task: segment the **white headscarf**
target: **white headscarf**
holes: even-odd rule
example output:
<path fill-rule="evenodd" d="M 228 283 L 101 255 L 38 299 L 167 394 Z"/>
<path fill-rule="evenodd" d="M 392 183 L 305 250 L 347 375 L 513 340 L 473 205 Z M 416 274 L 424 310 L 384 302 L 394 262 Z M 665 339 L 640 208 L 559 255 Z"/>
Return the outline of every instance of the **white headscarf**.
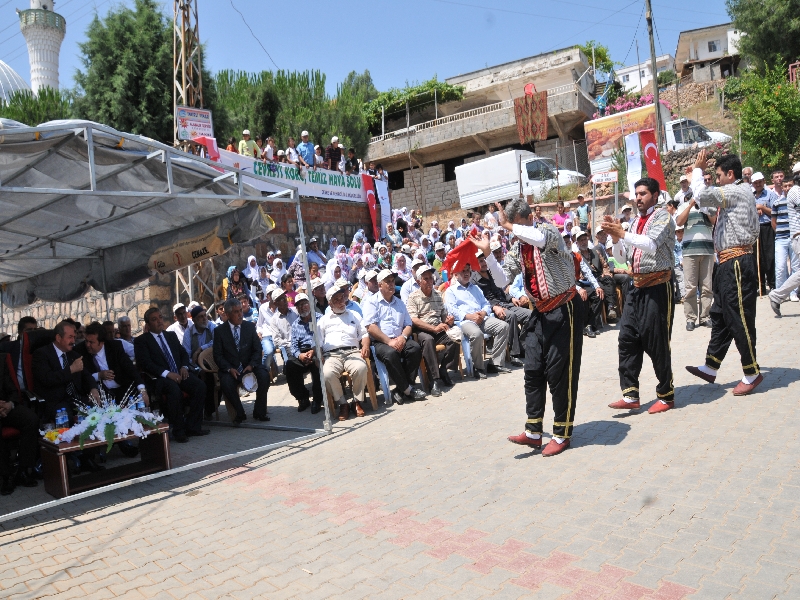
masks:
<path fill-rule="evenodd" d="M 281 258 L 275 258 L 273 262 L 272 268 L 272 272 L 270 274 L 270 280 L 275 284 L 280 286 L 280 281 L 282 277 L 286 272 L 285 266 Z M 280 262 L 280 267 L 277 266 Z"/>
<path fill-rule="evenodd" d="M 247 258 L 247 266 L 243 272 L 243 275 L 252 282 L 257 281 L 259 277 L 259 267 L 256 261 L 256 257 L 252 255 Z M 252 261 L 256 263 L 254 267 L 251 265 Z"/>
<path fill-rule="evenodd" d="M 338 266 L 339 268 L 338 258 L 333 258 L 328 261 L 325 273 L 322 278 L 324 286 L 326 291 L 335 284 L 336 280 L 335 275 L 335 271 Z"/>

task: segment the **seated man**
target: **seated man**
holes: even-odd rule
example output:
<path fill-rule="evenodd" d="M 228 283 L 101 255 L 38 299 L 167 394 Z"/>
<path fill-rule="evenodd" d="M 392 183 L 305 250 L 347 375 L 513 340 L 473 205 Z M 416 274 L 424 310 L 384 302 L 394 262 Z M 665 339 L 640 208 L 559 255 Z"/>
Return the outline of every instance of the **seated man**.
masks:
<path fill-rule="evenodd" d="M 454 324 L 454 317 L 448 314 L 441 296 L 434 286 L 434 268 L 426 264 L 417 270 L 420 288 L 410 294 L 407 304 L 408 311 L 412 321 L 413 329 L 417 334 L 423 357 L 433 382 L 430 393 L 434 396 L 442 396 L 442 386 L 451 387 L 453 384 L 447 373 L 449 367 L 457 368 L 458 344 L 449 337 L 447 332 Z M 445 345 L 445 350 L 441 361 L 437 360 L 436 345 Z"/>
<path fill-rule="evenodd" d="M 346 300 L 346 309 L 354 313 L 359 319 L 363 318 L 363 308 L 356 302 L 350 298 L 351 286 L 349 282 L 343 278 L 336 281 L 333 287 L 340 289 L 344 292 Z M 329 314 L 332 312 L 329 305 L 324 314 Z"/>
<path fill-rule="evenodd" d="M 378 274 L 379 294 L 365 305 L 363 322 L 372 340 L 377 358 L 384 363 L 391 379 L 395 382 L 396 387 L 390 398 L 386 400 L 387 405 L 396 402 L 401 405 L 406 401 L 421 400 L 427 397 L 425 393 L 412 385 L 421 361 L 422 353 L 421 347 L 411 338 L 412 322 L 405 305 L 395 295 L 395 275 L 385 268 Z"/>
<path fill-rule="evenodd" d="M 512 303 L 515 299 L 518 304 L 516 305 L 523 307 L 530 307 L 530 302 L 525 291 L 523 282 L 522 273 L 518 273 L 508 288 L 508 293 L 512 299 Z"/>
<path fill-rule="evenodd" d="M 324 358 L 324 377 L 328 396 L 339 405 L 339 421 L 345 421 L 349 416 L 349 408 L 340 380 L 343 371 L 349 372 L 352 383 L 356 415 L 361 418 L 365 413 L 361 404 L 367 379 L 370 374 L 365 360 L 368 356 L 370 343 L 369 336 L 359 316 L 346 309 L 346 291 L 333 285 L 328 291 L 327 296 L 330 309 L 317 323 L 319 329 Z"/>
<path fill-rule="evenodd" d="M 149 406 L 149 398 L 140 374 L 125 352 L 120 341 L 115 339 L 108 339 L 106 328 L 95 321 L 86 327 L 85 340 L 74 348 L 82 357 L 84 370 L 93 378 L 99 389 L 103 389 L 105 394 L 120 402 L 129 390 L 134 394 L 141 393 L 146 405 Z"/>
<path fill-rule="evenodd" d="M 295 306 L 298 316 L 291 325 L 290 358 L 286 363 L 284 371 L 290 392 L 298 402 L 298 412 L 302 412 L 311 405 L 313 415 L 321 409 L 323 399 L 319 366 L 316 360 L 315 353 L 316 344 L 311 329 L 311 323 L 312 319 L 310 302 L 306 294 L 300 293 L 295 298 Z M 308 391 L 304 384 L 304 376 L 306 372 L 311 372 L 312 380 L 313 404 L 311 404 Z M 323 315 L 317 314 L 317 319 L 321 319 Z"/>
<path fill-rule="evenodd" d="M 275 347 L 272 335 L 271 320 L 275 313 L 275 304 L 272 298 L 272 292 L 278 287 L 274 284 L 269 284 L 265 290 L 265 296 L 263 301 L 258 310 L 258 317 L 256 323 L 257 332 L 261 341 L 262 349 L 262 362 L 267 369 L 270 369 L 274 356 Z"/>
<path fill-rule="evenodd" d="M 132 326 L 130 318 L 126 316 L 121 316 L 118 320 L 117 324 L 120 336 L 119 339 L 129 343 L 133 346 Z"/>
<path fill-rule="evenodd" d="M 0 414 L 0 427 L 10 427 L 19 430 L 18 447 L 17 454 L 19 465 L 16 475 L 12 477 L 11 464 L 11 442 L 4 439 L 0 435 L 0 477 L 2 481 L 0 488 L 0 495 L 7 495 L 12 494 L 17 484 L 26 487 L 34 487 L 38 485 L 33 469 L 36 461 L 39 436 L 39 421 L 34 411 L 23 405 L 13 381 L 12 375 L 7 368 L 7 361 L 0 357 Z"/>
<path fill-rule="evenodd" d="M 447 312 L 455 317 L 455 322 L 461 329 L 463 334 L 469 339 L 470 349 L 475 378 L 483 380 L 487 377 L 486 373 L 508 373 L 512 371 L 505 367 L 505 357 L 510 328 L 507 323 L 496 318 L 493 314 L 489 303 L 478 286 L 471 281 L 472 269 L 469 263 L 465 261 L 462 267 L 455 273 L 455 277 L 447 290 L 446 299 Z M 487 364 L 484 360 L 484 333 L 494 337 L 491 359 Z"/>
<path fill-rule="evenodd" d="M 179 341 L 177 334 L 165 330 L 164 322 L 160 310 L 154 306 L 145 311 L 144 320 L 148 331 L 135 338 L 134 344 L 137 367 L 155 378 L 153 391 L 156 398 L 164 397 L 165 402 L 164 411 L 170 426 L 174 440 L 180 443 L 188 442 L 188 436 L 200 436 L 210 434 L 209 430 L 202 429 L 203 407 L 206 393 L 205 384 L 189 370 L 190 363 L 188 354 Z M 189 410 L 188 415 L 184 416 L 184 404 L 188 405 Z M 183 399 L 183 393 L 187 393 L 187 398 Z"/>
<path fill-rule="evenodd" d="M 570 233 L 574 246 L 579 249 L 575 253 L 580 262 L 581 279 L 577 281 L 576 290 L 586 304 L 585 322 L 584 335 L 593 339 L 602 328 L 602 303 L 606 294 L 595 277 L 588 262 L 579 248 L 584 247 L 590 252 L 588 248 L 588 233 L 577 227 L 573 227 Z"/>
<path fill-rule="evenodd" d="M 11 356 L 13 365 L 16 375 L 17 382 L 21 390 L 27 390 L 30 386 L 27 381 L 23 366 L 23 359 L 21 350 L 23 334 L 29 331 L 35 330 L 38 326 L 36 319 L 30 316 L 25 316 L 20 319 L 17 326 L 18 338 L 12 342 L 9 343 L 7 351 Z"/>
<path fill-rule="evenodd" d="M 284 360 L 288 360 L 291 341 L 291 326 L 298 317 L 297 312 L 293 309 L 289 308 L 288 299 L 284 290 L 279 287 L 272 291 L 271 296 L 275 306 L 275 313 L 270 322 L 270 326 L 275 350 L 281 350 Z"/>
<path fill-rule="evenodd" d="M 605 247 L 601 251 L 599 243 L 593 248 L 589 249 L 589 237 L 587 232 L 584 231 L 577 236 L 575 241 L 582 259 L 588 266 L 602 290 L 602 299 L 605 304 L 607 313 L 607 317 L 610 321 L 618 318 L 619 311 L 616 305 L 616 290 L 613 275 L 608 264 L 607 260 L 604 256 L 605 252 Z"/>
<path fill-rule="evenodd" d="M 317 277 L 311 280 L 312 293 L 317 312 L 324 314 L 328 307 L 328 302 L 326 296 L 325 283 L 321 278 Z"/>
<path fill-rule="evenodd" d="M 213 342 L 214 358 L 219 370 L 220 387 L 227 404 L 233 407 L 236 413 L 233 423 L 238 425 L 247 419 L 239 396 L 238 388 L 244 374 L 251 372 L 255 375 L 257 382 L 256 399 L 253 409 L 253 417 L 259 421 L 270 421 L 267 411 L 267 396 L 271 381 L 269 373 L 262 361 L 262 346 L 257 334 L 255 324 L 244 320 L 241 302 L 235 298 L 230 298 L 224 303 L 227 322 L 215 329 Z"/>
<path fill-rule="evenodd" d="M 243 317 L 244 320 L 253 323 L 257 323 L 258 317 L 258 312 L 252 308 L 250 296 L 245 293 L 240 295 L 236 298 L 242 303 Z"/>
<path fill-rule="evenodd" d="M 506 322 L 509 326 L 511 364 L 518 367 L 522 366 L 521 356 L 523 351 L 520 341 L 520 327 L 525 328 L 532 313 L 530 309 L 522 307 L 518 302 L 503 290 L 506 284 L 506 278 L 494 254 L 488 252 L 490 245 L 487 239 L 483 239 L 474 243 L 479 247 L 477 254 L 479 270 L 472 273 L 471 281 L 480 288 L 484 296 L 491 306 L 491 310 L 497 318 Z M 496 283 L 496 277 L 500 277 L 500 282 Z"/>
<path fill-rule="evenodd" d="M 184 334 L 183 346 L 190 358 L 190 364 L 193 369 L 197 370 L 199 366 L 198 360 L 201 353 L 206 350 L 213 347 L 213 332 L 216 326 L 213 322 L 209 321 L 206 309 L 201 305 L 196 305 L 189 311 L 192 319 Z M 216 409 L 215 400 L 215 382 L 213 373 L 203 371 L 197 373 L 206 386 L 206 394 L 204 406 L 204 413 L 206 418 L 210 418 L 212 414 Z"/>
<path fill-rule="evenodd" d="M 424 261 L 418 259 L 414 259 L 411 264 L 412 277 L 407 280 L 401 287 L 400 294 L 400 298 L 403 303 L 407 304 L 410 294 L 414 291 L 420 289 L 417 277 L 417 272 L 422 266 L 426 264 Z"/>

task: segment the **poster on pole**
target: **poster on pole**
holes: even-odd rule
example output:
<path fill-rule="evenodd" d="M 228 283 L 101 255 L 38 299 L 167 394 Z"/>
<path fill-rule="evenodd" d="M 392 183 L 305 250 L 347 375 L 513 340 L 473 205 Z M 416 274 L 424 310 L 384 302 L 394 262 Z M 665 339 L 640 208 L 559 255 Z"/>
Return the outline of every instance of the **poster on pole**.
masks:
<path fill-rule="evenodd" d="M 382 239 L 386 230 L 386 225 L 391 222 L 391 206 L 389 192 L 388 181 L 377 179 L 375 181 L 375 186 L 381 211 L 381 224 L 380 235 L 375 238 L 378 239 Z"/>
<path fill-rule="evenodd" d="M 191 141 L 198 137 L 214 138 L 212 114 L 210 110 L 193 108 L 182 106 L 176 106 L 175 120 L 177 125 L 177 138 L 181 141 Z"/>
<path fill-rule="evenodd" d="M 608 172 L 595 173 L 591 178 L 592 183 L 596 185 L 604 184 L 609 183 L 616 183 L 618 180 L 618 171 L 606 171 Z"/>
<path fill-rule="evenodd" d="M 638 132 L 636 132 L 625 136 L 625 142 L 627 161 L 627 178 L 631 199 L 635 198 L 635 191 L 634 186 L 635 182 L 641 179 L 642 174 L 641 161 L 641 151 Z"/>

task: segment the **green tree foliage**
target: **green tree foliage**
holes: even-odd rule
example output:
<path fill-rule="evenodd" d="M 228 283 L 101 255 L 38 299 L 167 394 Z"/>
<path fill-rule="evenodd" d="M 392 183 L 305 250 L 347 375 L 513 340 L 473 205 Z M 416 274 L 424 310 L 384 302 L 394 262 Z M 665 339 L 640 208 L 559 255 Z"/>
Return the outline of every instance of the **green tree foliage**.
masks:
<path fill-rule="evenodd" d="M 594 40 L 588 40 L 585 44 L 577 46 L 589 60 L 589 64 L 592 65 L 592 51 L 594 48 L 594 58 L 596 70 L 608 73 L 612 71 L 615 66 L 621 65 L 615 62 L 611 59 L 608 47 L 598 43 Z"/>
<path fill-rule="evenodd" d="M 748 72 L 739 78 L 731 78 L 726 83 L 725 90 L 726 100 L 734 99 L 733 110 L 740 117 L 744 162 L 758 170 L 768 170 L 776 168 L 788 169 L 790 165 L 790 154 L 800 140 L 800 90 L 788 81 L 785 65 L 779 64 L 773 68 L 765 67 L 763 74 Z"/>
<path fill-rule="evenodd" d="M 73 114 L 72 105 L 72 98 L 69 92 L 55 90 L 49 87 L 40 90 L 36 96 L 26 90 L 15 91 L 6 103 L 0 98 L 0 117 L 11 119 L 30 126 L 35 126 L 49 121 L 72 118 Z"/>
<path fill-rule="evenodd" d="M 657 77 L 657 81 L 659 86 L 666 86 L 674 83 L 678 79 L 674 70 L 666 70 L 658 73 Z"/>
<path fill-rule="evenodd" d="M 75 77 L 78 95 L 75 101 L 76 115 L 108 125 L 120 130 L 143 135 L 170 144 L 173 139 L 172 62 L 173 44 L 171 23 L 165 18 L 155 0 L 135 0 L 134 7 L 120 6 L 108 12 L 103 20 L 96 15 L 86 31 L 86 42 L 79 44 L 84 71 L 78 70 Z"/>
<path fill-rule="evenodd" d="M 741 53 L 754 61 L 759 68 L 780 63 L 788 64 L 800 60 L 800 4 L 800 0 L 726 0 L 726 6 L 736 28 L 745 34 L 741 37 L 738 46 Z"/>
<path fill-rule="evenodd" d="M 435 100 L 440 103 L 458 101 L 463 98 L 464 88 L 460 86 L 455 86 L 438 81 L 436 77 L 420 84 L 412 86 L 407 85 L 403 88 L 394 88 L 378 94 L 365 105 L 366 117 L 368 126 L 373 134 L 380 133 L 382 114 L 382 110 L 388 115 L 404 112 L 408 103 L 409 113 L 414 114 L 432 106 Z"/>
<path fill-rule="evenodd" d="M 354 147 L 359 155 L 363 154 L 369 141 L 369 134 L 364 107 L 366 102 L 378 94 L 368 71 L 361 73 L 351 72 L 337 88 L 336 96 L 330 97 L 326 91 L 326 76 L 319 71 L 292 72 L 280 71 L 274 73 L 267 71 L 255 74 L 243 72 L 221 71 L 214 76 L 214 85 L 218 95 L 219 110 L 224 110 L 229 121 L 225 128 L 218 127 L 215 118 L 215 130 L 220 142 L 231 137 L 240 138 L 242 130 L 249 129 L 256 135 L 275 137 L 278 148 L 286 146 L 290 135 L 298 142 L 301 130 L 308 130 L 312 141 L 326 147 L 332 136 L 337 135 L 344 146 Z"/>

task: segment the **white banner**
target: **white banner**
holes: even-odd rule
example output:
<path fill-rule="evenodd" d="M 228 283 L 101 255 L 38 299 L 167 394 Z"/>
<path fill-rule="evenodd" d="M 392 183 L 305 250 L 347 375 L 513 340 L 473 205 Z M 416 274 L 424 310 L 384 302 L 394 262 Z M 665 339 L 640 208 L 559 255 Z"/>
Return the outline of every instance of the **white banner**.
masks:
<path fill-rule="evenodd" d="M 175 117 L 177 124 L 178 140 L 192 140 L 198 137 L 203 137 L 214 138 L 212 114 L 210 110 L 200 109 L 181 106 L 177 106 Z"/>
<path fill-rule="evenodd" d="M 635 191 L 634 186 L 635 182 L 641 179 L 642 174 L 641 163 L 641 151 L 639 139 L 639 133 L 636 132 L 625 136 L 625 142 L 627 161 L 627 177 L 631 200 L 635 200 Z"/>
<path fill-rule="evenodd" d="M 353 201 L 366 203 L 366 193 L 362 185 L 361 175 L 345 175 L 339 172 L 320 169 L 300 169 L 290 164 L 266 162 L 225 150 L 220 150 L 220 163 L 273 179 L 279 182 L 297 187 L 301 196 Z M 282 188 L 257 179 L 245 176 L 243 182 L 261 191 L 272 192 L 281 192 Z"/>
<path fill-rule="evenodd" d="M 391 208 L 389 194 L 388 181 L 376 179 L 375 181 L 375 185 L 381 210 L 381 228 L 379 234 L 379 239 L 382 239 L 386 234 L 386 225 L 391 222 Z"/>

